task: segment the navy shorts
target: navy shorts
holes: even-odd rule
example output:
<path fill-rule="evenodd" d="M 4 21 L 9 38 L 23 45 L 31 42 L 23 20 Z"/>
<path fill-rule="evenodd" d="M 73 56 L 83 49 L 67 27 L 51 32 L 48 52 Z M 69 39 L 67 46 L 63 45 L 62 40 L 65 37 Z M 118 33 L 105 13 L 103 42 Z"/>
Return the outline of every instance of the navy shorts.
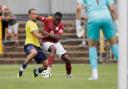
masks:
<path fill-rule="evenodd" d="M 46 55 L 43 53 L 41 48 L 39 47 L 37 47 L 31 44 L 26 44 L 28 45 L 24 45 L 24 51 L 26 55 L 29 55 L 31 50 L 32 49 L 36 49 L 37 50 L 37 54 L 34 58 L 37 63 L 41 63 L 43 61 L 47 59 Z"/>

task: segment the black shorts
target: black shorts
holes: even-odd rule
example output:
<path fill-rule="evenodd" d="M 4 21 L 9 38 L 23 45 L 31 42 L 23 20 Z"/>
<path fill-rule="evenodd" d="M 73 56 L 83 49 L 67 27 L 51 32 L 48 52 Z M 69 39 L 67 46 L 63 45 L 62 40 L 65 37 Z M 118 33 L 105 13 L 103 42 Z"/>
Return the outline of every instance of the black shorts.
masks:
<path fill-rule="evenodd" d="M 41 63 L 43 61 L 47 59 L 46 55 L 43 53 L 41 48 L 39 47 L 37 47 L 31 44 L 26 44 L 28 45 L 24 45 L 24 51 L 26 55 L 29 55 L 31 50 L 32 49 L 36 49 L 37 50 L 37 54 L 34 58 L 37 63 Z"/>

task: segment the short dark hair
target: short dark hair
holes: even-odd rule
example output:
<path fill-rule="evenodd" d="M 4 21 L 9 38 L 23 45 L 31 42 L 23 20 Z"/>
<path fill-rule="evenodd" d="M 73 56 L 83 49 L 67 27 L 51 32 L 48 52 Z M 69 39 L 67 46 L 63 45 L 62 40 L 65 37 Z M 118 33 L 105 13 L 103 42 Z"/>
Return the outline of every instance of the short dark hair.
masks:
<path fill-rule="evenodd" d="M 28 14 L 31 14 L 32 9 L 33 10 L 37 10 L 33 8 L 32 8 L 28 10 Z"/>
<path fill-rule="evenodd" d="M 56 16 L 62 17 L 62 13 L 60 12 L 56 12 L 55 15 Z"/>

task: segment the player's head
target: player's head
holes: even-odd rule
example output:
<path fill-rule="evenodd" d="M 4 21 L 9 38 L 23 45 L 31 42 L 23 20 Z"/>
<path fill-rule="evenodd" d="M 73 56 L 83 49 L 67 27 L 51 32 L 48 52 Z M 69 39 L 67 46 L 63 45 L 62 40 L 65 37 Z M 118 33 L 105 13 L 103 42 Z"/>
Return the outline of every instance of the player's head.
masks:
<path fill-rule="evenodd" d="M 36 9 L 32 8 L 33 9 L 29 9 L 28 12 L 29 18 L 32 20 L 36 20 L 38 15 Z"/>
<path fill-rule="evenodd" d="M 5 7 L 3 12 L 2 12 L 4 16 L 9 16 L 10 10 L 7 6 L 6 9 Z"/>
<path fill-rule="evenodd" d="M 62 13 L 60 12 L 56 12 L 54 16 L 54 23 L 55 25 L 59 24 L 62 18 Z"/>

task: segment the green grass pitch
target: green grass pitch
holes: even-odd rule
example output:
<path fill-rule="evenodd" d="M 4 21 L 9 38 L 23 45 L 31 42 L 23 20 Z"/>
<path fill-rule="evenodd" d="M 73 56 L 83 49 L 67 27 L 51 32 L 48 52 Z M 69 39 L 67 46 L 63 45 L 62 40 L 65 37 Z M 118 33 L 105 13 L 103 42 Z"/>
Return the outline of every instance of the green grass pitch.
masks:
<path fill-rule="evenodd" d="M 52 74 L 51 78 L 47 79 L 44 79 L 44 78 L 40 76 L 36 78 L 33 77 L 33 71 L 32 73 L 33 68 L 38 67 L 38 65 L 36 65 L 32 64 L 34 65 L 29 65 L 25 71 L 23 76 L 22 78 L 18 78 L 16 77 L 18 70 L 20 66 L 21 65 L 0 65 L 0 89 L 117 89 L 117 85 L 118 81 L 117 76 L 117 64 L 102 64 L 98 65 L 99 69 L 99 79 L 94 81 L 89 81 L 88 78 L 89 78 L 91 74 L 90 65 L 86 64 L 73 64 L 72 67 L 72 74 L 73 78 L 69 80 L 69 79 L 66 78 L 65 67 L 65 65 L 63 64 L 55 64 L 53 65 Z"/>

